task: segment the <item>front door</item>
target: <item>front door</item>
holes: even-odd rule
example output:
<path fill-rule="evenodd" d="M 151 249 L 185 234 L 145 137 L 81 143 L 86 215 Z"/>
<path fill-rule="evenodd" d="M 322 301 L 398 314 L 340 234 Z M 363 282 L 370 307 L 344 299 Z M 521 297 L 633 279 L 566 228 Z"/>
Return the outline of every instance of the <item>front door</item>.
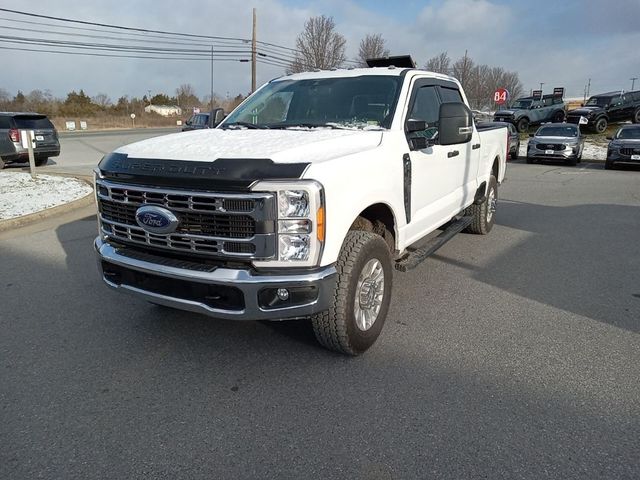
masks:
<path fill-rule="evenodd" d="M 472 146 L 478 139 L 476 131 L 473 141 L 466 144 L 442 146 L 437 143 L 439 109 L 444 97 L 454 92 L 439 92 L 444 82 L 432 79 L 418 79 L 414 84 L 410 103 L 406 119 L 423 120 L 426 124 L 426 130 L 419 132 L 411 133 L 411 136 L 421 136 L 433 140 L 427 148 L 410 151 L 409 155 L 411 167 L 411 213 L 407 231 L 407 242 L 411 243 L 421 238 L 425 232 L 436 228 L 449 220 L 463 208 L 469 197 L 475 194 L 475 190 L 469 193 L 469 183 L 476 183 L 479 150 Z M 457 85 L 447 82 L 448 86 L 457 91 Z"/>

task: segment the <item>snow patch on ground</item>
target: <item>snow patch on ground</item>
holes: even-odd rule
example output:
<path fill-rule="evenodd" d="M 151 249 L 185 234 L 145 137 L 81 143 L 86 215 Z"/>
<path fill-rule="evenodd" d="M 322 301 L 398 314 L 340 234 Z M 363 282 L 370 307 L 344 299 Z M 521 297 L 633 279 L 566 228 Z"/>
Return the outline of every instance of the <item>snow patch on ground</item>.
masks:
<path fill-rule="evenodd" d="M 33 213 L 52 207 L 64 204 L 81 198 L 91 193 L 93 189 L 83 181 L 73 178 L 68 178 L 39 174 L 34 181 L 28 173 L 14 172 L 0 172 L 0 220 L 14 218 Z"/>

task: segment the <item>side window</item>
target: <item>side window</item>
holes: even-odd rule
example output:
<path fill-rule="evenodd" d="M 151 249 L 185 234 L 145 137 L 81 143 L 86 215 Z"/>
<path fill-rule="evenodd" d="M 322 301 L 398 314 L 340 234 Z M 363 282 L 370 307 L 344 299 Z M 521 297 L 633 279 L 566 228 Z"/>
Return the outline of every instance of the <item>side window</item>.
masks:
<path fill-rule="evenodd" d="M 424 86 L 418 88 L 414 100 L 414 102 L 410 111 L 409 119 L 426 121 L 427 127 L 425 131 L 416 133 L 427 138 L 433 138 L 437 132 L 437 124 L 439 116 L 439 109 L 440 103 L 435 86 Z"/>
<path fill-rule="evenodd" d="M 618 96 L 619 97 L 615 97 L 611 98 L 610 102 L 610 106 L 614 107 L 622 104 L 622 97 Z"/>
<path fill-rule="evenodd" d="M 442 103 L 447 103 L 456 102 L 463 103 L 462 98 L 458 89 L 445 87 L 440 87 L 440 94 L 442 98 Z"/>

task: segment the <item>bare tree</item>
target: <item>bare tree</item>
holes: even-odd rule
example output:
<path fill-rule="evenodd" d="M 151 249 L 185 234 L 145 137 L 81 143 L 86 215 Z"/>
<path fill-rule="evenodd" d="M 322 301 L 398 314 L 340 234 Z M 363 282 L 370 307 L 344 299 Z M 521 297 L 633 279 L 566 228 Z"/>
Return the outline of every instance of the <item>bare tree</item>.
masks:
<path fill-rule="evenodd" d="M 286 73 L 293 73 L 315 69 L 329 69 L 341 66 L 346 59 L 345 54 L 346 38 L 335 31 L 335 23 L 333 17 L 322 16 L 312 17 L 306 21 L 303 31 L 299 34 L 296 40 L 297 52 Z"/>
<path fill-rule="evenodd" d="M 453 64 L 452 69 L 453 76 L 458 79 L 465 89 L 468 87 L 468 83 L 471 78 L 472 73 L 474 66 L 474 62 L 468 55 L 466 50 L 464 56 L 459 59 Z"/>
<path fill-rule="evenodd" d="M 451 74 L 451 60 L 446 51 L 445 51 L 429 59 L 425 65 L 425 69 L 436 73 L 447 74 L 447 75 Z"/>
<path fill-rule="evenodd" d="M 179 106 L 184 109 L 191 109 L 200 105 L 200 101 L 196 95 L 194 87 L 190 84 L 181 84 L 176 90 L 176 98 Z"/>
<path fill-rule="evenodd" d="M 96 95 L 91 99 L 93 103 L 94 103 L 104 109 L 112 104 L 112 102 L 108 95 L 104 93 L 99 93 Z"/>
<path fill-rule="evenodd" d="M 374 34 L 368 34 L 361 40 L 359 48 L 358 59 L 359 65 L 363 67 L 367 66 L 366 59 L 383 58 L 389 56 L 389 51 L 386 47 L 386 42 L 382 35 L 378 33 Z"/>

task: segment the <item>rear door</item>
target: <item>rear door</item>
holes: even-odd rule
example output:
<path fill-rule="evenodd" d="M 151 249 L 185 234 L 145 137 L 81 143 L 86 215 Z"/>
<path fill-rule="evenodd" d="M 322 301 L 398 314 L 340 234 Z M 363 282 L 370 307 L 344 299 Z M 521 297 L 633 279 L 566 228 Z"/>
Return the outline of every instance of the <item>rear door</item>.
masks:
<path fill-rule="evenodd" d="M 411 192 L 410 220 L 407 229 L 407 240 L 411 243 L 422 237 L 425 231 L 434 229 L 446 222 L 463 208 L 465 200 L 467 182 L 477 174 L 477 162 L 471 162 L 472 152 L 480 152 L 479 148 L 472 151 L 472 143 L 479 143 L 478 137 L 468 144 L 443 146 L 437 144 L 439 110 L 444 95 L 448 100 L 461 97 L 455 84 L 436 79 L 417 79 L 414 83 L 405 124 L 408 119 L 426 121 L 426 130 L 410 134 L 434 139 L 435 143 L 424 149 L 410 151 Z"/>

